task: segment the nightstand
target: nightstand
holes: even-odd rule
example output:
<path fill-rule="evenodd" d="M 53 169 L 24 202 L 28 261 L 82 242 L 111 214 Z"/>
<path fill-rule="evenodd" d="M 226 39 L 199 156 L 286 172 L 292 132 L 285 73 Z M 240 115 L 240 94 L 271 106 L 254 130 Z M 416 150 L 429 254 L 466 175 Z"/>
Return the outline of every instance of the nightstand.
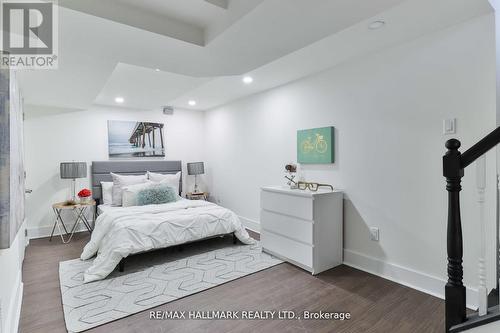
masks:
<path fill-rule="evenodd" d="M 186 198 L 190 200 L 208 200 L 209 194 L 210 193 L 206 192 L 195 193 L 190 192 L 186 194 Z"/>
<path fill-rule="evenodd" d="M 87 214 L 91 209 L 94 222 L 96 217 L 95 210 L 96 202 L 93 200 L 87 203 L 79 203 L 71 205 L 68 205 L 63 202 L 53 204 L 52 206 L 54 213 L 55 217 L 54 224 L 49 241 L 51 241 L 56 227 L 57 226 L 59 233 L 63 243 L 66 244 L 70 242 L 79 224 L 82 222 L 90 234 L 93 231 L 92 226 L 87 218 Z M 71 210 L 73 213 L 75 218 L 75 222 L 70 232 L 69 233 L 67 228 L 61 215 L 63 210 Z M 63 233 L 64 229 L 65 234 L 70 236 L 68 239 L 65 239 Z"/>

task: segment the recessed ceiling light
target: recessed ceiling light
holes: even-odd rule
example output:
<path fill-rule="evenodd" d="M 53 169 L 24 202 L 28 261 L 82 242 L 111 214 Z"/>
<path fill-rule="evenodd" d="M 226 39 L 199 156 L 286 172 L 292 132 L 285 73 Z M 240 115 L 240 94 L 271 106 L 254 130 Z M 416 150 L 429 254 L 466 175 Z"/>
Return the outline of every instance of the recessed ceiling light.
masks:
<path fill-rule="evenodd" d="M 253 82 L 253 78 L 249 76 L 245 76 L 243 79 L 243 81 L 245 84 L 249 84 Z"/>
<path fill-rule="evenodd" d="M 116 97 L 115 100 L 115 102 L 120 104 L 124 102 L 124 98 L 122 97 Z"/>
<path fill-rule="evenodd" d="M 156 72 L 160 72 L 160 69 L 158 68 L 155 69 Z"/>
<path fill-rule="evenodd" d="M 381 20 L 377 20 L 372 22 L 368 25 L 368 27 L 370 30 L 374 30 L 382 28 L 385 24 L 385 21 Z"/>
<path fill-rule="evenodd" d="M 191 100 L 187 103 L 191 106 L 194 106 L 198 103 L 194 100 Z"/>

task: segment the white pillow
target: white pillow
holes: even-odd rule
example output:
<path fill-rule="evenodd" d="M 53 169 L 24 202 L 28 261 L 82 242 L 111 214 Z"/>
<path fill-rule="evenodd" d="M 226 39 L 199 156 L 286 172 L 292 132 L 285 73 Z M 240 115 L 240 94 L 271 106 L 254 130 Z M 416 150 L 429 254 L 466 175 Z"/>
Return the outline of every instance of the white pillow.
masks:
<path fill-rule="evenodd" d="M 100 182 L 101 184 L 101 191 L 103 202 L 103 204 L 107 205 L 111 205 L 112 203 L 112 194 L 113 182 Z"/>
<path fill-rule="evenodd" d="M 122 188 L 122 206 L 125 207 L 137 206 L 137 196 L 140 191 L 149 187 L 156 184 L 150 181 L 147 181 L 144 183 L 132 185 L 129 185 Z"/>
<path fill-rule="evenodd" d="M 122 206 L 122 188 L 126 186 L 144 183 L 148 180 L 146 175 L 141 175 L 137 176 L 133 175 L 121 175 L 110 173 L 113 179 L 112 200 L 112 206 Z"/>
<path fill-rule="evenodd" d="M 176 192 L 176 194 L 179 194 L 179 186 L 181 174 L 180 170 L 178 173 L 174 174 L 163 174 L 153 173 L 148 171 L 147 175 L 149 180 L 158 183 L 165 184 L 173 188 Z"/>

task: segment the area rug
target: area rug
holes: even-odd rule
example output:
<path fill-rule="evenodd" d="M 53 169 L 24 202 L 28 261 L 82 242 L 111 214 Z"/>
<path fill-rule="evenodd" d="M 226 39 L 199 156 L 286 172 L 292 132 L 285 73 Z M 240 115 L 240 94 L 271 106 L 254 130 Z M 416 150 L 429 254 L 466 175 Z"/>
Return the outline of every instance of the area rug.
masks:
<path fill-rule="evenodd" d="M 126 263 L 125 272 L 120 273 L 116 270 L 104 280 L 83 284 L 83 272 L 91 265 L 92 261 L 71 260 L 59 263 L 59 274 L 65 322 L 68 332 L 81 332 L 116 320 L 208 289 L 282 263 L 282 261 L 262 251 L 260 245 L 234 245 L 222 240 L 218 242 L 202 242 L 196 245 L 190 245 L 181 252 L 162 250 L 131 257 Z"/>

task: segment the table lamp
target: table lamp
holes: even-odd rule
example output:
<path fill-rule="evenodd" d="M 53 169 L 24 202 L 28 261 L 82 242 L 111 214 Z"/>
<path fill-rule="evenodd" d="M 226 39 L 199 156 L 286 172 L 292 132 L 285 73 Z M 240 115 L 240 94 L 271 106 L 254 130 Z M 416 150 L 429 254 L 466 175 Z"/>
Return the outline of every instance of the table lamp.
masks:
<path fill-rule="evenodd" d="M 187 163 L 187 167 L 188 175 L 194 175 L 195 177 L 195 182 L 194 193 L 199 193 L 198 190 L 197 179 L 197 175 L 204 174 L 204 163 L 202 162 L 194 162 L 192 163 Z"/>
<path fill-rule="evenodd" d="M 87 177 L 87 164 L 84 162 L 64 162 L 60 164 L 60 175 L 61 179 L 73 179 L 71 190 L 71 199 L 66 201 L 66 205 L 72 205 L 76 204 L 75 188 L 76 184 L 76 178 L 83 178 Z"/>

